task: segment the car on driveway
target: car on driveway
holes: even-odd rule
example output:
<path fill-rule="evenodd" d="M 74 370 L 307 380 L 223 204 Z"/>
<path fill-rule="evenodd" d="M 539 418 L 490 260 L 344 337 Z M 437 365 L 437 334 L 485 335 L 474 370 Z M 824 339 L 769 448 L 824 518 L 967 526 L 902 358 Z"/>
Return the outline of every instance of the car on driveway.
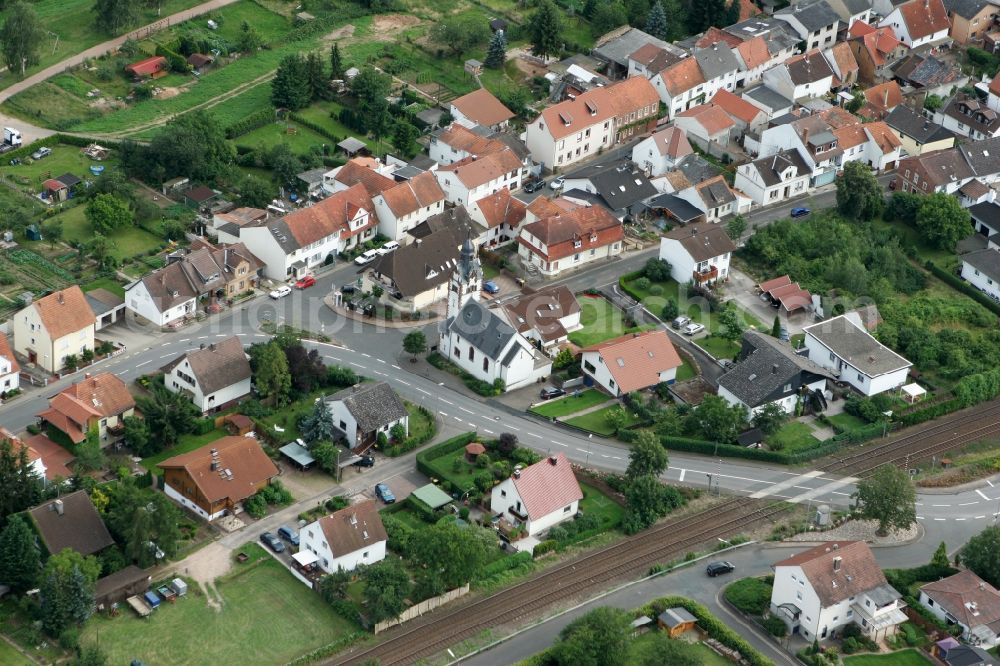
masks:
<path fill-rule="evenodd" d="M 683 316 L 677 316 L 671 323 L 671 327 L 676 330 L 679 330 L 691 322 L 690 318 Z"/>
<path fill-rule="evenodd" d="M 704 330 L 705 326 L 699 323 L 691 323 L 683 328 L 683 333 L 688 336 L 692 336 Z"/>
<path fill-rule="evenodd" d="M 559 177 L 549 182 L 549 187 L 553 190 L 559 190 L 563 188 L 565 184 L 565 177 Z"/>
<path fill-rule="evenodd" d="M 364 455 L 357 461 L 353 463 L 354 466 L 359 467 L 365 467 L 370 468 L 374 466 L 375 462 L 374 456 L 370 455 Z"/>
<path fill-rule="evenodd" d="M 375 493 L 376 497 L 386 504 L 390 504 L 395 503 L 396 500 L 394 495 L 385 483 L 380 483 L 375 485 Z"/>
<path fill-rule="evenodd" d="M 728 371 L 735 367 L 736 364 L 730 359 L 721 359 L 717 361 L 724 370 Z"/>
<path fill-rule="evenodd" d="M 341 293 L 345 295 L 352 294 L 356 293 L 358 289 L 357 285 L 353 283 L 349 283 L 344 285 L 340 289 Z"/>
<path fill-rule="evenodd" d="M 307 275 L 299 280 L 295 283 L 295 287 L 299 289 L 305 289 L 312 286 L 316 284 L 316 278 L 310 275 Z"/>
<path fill-rule="evenodd" d="M 378 250 L 373 249 L 366 251 L 354 259 L 354 263 L 357 265 L 365 265 L 375 260 L 380 254 Z"/>
<path fill-rule="evenodd" d="M 792 208 L 790 214 L 792 218 L 797 218 L 806 216 L 810 214 L 810 209 L 802 207 L 795 207 L 797 208 Z"/>
<path fill-rule="evenodd" d="M 260 540 L 270 548 L 273 552 L 278 553 L 284 552 L 285 546 L 277 536 L 270 532 L 265 532 L 260 535 Z"/>
<path fill-rule="evenodd" d="M 292 288 L 286 285 L 283 285 L 272 291 L 268 293 L 271 299 L 277 300 L 286 296 L 292 293 Z"/>
<path fill-rule="evenodd" d="M 712 577 L 733 572 L 735 570 L 735 566 L 731 562 L 725 561 L 716 561 L 708 564 L 706 568 L 706 572 L 709 577 Z"/>
<path fill-rule="evenodd" d="M 483 290 L 489 294 L 494 295 L 499 293 L 500 289 L 498 285 L 494 281 L 490 280 L 491 281 L 486 281 L 483 285 Z"/>
<path fill-rule="evenodd" d="M 546 387 L 541 390 L 540 395 L 540 399 L 547 400 L 555 398 L 560 397 L 566 394 L 565 390 L 555 387 Z"/>
<path fill-rule="evenodd" d="M 284 525 L 279 527 L 277 531 L 279 537 L 294 546 L 299 546 L 299 534 L 294 530 Z"/>

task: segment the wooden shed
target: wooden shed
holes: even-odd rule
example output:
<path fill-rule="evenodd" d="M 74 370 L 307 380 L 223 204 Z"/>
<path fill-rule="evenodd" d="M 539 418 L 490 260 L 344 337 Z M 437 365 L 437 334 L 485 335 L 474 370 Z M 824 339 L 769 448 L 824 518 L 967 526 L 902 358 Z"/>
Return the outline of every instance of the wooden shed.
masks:
<path fill-rule="evenodd" d="M 697 619 L 687 610 L 681 607 L 675 607 L 666 610 L 658 616 L 658 625 L 663 629 L 667 631 L 671 638 L 679 636 L 689 630 L 694 629 L 697 623 Z"/>

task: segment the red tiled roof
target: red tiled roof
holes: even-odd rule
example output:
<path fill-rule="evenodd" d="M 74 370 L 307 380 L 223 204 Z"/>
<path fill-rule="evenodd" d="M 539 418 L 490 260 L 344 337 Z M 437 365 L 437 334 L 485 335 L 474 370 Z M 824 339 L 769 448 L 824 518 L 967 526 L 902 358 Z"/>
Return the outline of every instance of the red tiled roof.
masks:
<path fill-rule="evenodd" d="M 660 382 L 659 373 L 682 366 L 682 360 L 666 334 L 662 329 L 638 334 L 630 334 L 585 348 L 582 352 L 598 352 L 604 360 L 604 364 L 614 379 L 623 394 L 653 386 Z"/>
<path fill-rule="evenodd" d="M 590 249 L 606 246 L 624 240 L 624 232 L 621 222 L 602 206 L 592 206 L 579 208 L 539 220 L 524 227 L 523 231 L 535 237 L 548 248 L 546 252 L 541 251 L 526 240 L 523 234 L 518 239 L 522 245 L 551 262 Z"/>
<path fill-rule="evenodd" d="M 875 32 L 876 28 L 862 21 L 854 21 L 851 25 L 848 31 L 849 38 L 860 37 Z"/>
<path fill-rule="evenodd" d="M 867 544 L 861 541 L 838 541 L 824 543 L 776 563 L 773 567 L 794 566 L 801 567 L 806 578 L 819 598 L 823 608 L 828 607 L 856 595 L 887 584 L 885 577 Z M 839 557 L 839 567 L 834 569 L 834 559 Z"/>
<path fill-rule="evenodd" d="M 887 113 L 903 102 L 903 97 L 901 89 L 899 85 L 896 81 L 890 81 L 885 83 L 866 89 L 864 93 L 867 104 L 881 114 Z"/>
<path fill-rule="evenodd" d="M 526 217 L 526 204 L 511 195 L 509 189 L 503 188 L 496 193 L 480 199 L 475 202 L 482 214 L 489 228 L 493 228 L 505 223 L 512 227 L 517 227 Z"/>
<path fill-rule="evenodd" d="M 190 452 L 167 459 L 156 466 L 164 469 L 173 468 L 184 469 L 193 483 L 197 486 L 207 500 L 214 503 L 227 498 L 234 502 L 239 502 L 253 495 L 279 473 L 277 469 L 255 438 L 240 436 L 226 436 Z M 217 451 L 221 470 L 216 471 L 211 470 L 213 449 Z M 233 478 L 223 478 L 219 473 L 224 470 L 230 470 Z"/>
<path fill-rule="evenodd" d="M 553 138 L 559 139 L 593 125 L 637 111 L 641 109 L 659 104 L 659 95 L 654 87 L 645 77 L 637 76 L 616 83 L 611 86 L 594 88 L 573 99 L 564 101 L 543 110 L 541 116 L 547 131 Z"/>
<path fill-rule="evenodd" d="M 463 115 L 480 125 L 490 127 L 504 122 L 512 118 L 516 115 L 506 107 L 493 95 L 486 88 L 482 88 L 454 100 L 450 103 Z"/>
<path fill-rule="evenodd" d="M 404 216 L 445 199 L 445 195 L 432 172 L 424 172 L 411 179 L 402 182 L 381 192 L 386 204 L 397 218 Z"/>
<path fill-rule="evenodd" d="M 506 146 L 504 150 L 479 156 L 473 155 L 447 165 L 439 167 L 438 171 L 442 173 L 453 172 L 460 181 L 470 190 L 483 185 L 521 168 L 522 164 L 519 158 Z"/>
<path fill-rule="evenodd" d="M 911 40 L 916 40 L 950 28 L 950 24 L 945 7 L 942 0 L 911 0 L 906 3 L 897 7 L 907 27 Z"/>
<path fill-rule="evenodd" d="M 527 207 L 527 211 L 532 213 L 538 220 L 548 217 L 575 210 L 582 207 L 581 205 L 564 197 L 549 198 L 544 196 L 540 196 L 532 201 Z"/>
<path fill-rule="evenodd" d="M 75 458 L 71 453 L 42 434 L 30 436 L 23 443 L 29 447 L 29 452 L 33 451 L 42 461 L 46 469 L 46 479 L 51 480 L 59 477 L 66 479 L 72 477 L 73 473 L 68 466 Z"/>
<path fill-rule="evenodd" d="M 79 286 L 74 285 L 34 301 L 30 307 L 35 308 L 49 336 L 54 340 L 93 326 L 96 318 L 85 296 Z"/>
<path fill-rule="evenodd" d="M 889 154 L 901 146 L 901 142 L 897 136 L 885 122 L 881 121 L 867 123 L 861 127 L 868 133 L 870 137 L 880 148 L 884 154 Z"/>
<path fill-rule="evenodd" d="M 689 57 L 658 73 L 671 96 L 677 96 L 705 82 L 702 72 L 695 58 Z"/>
<path fill-rule="evenodd" d="M 529 518 L 533 520 L 538 520 L 583 498 L 582 492 L 568 460 L 562 452 L 545 459 L 520 471 L 512 480 Z"/>
<path fill-rule="evenodd" d="M 153 56 L 125 66 L 125 70 L 132 73 L 137 76 L 149 76 L 167 68 L 167 59 L 163 56 Z"/>
<path fill-rule="evenodd" d="M 739 38 L 716 27 L 712 26 L 695 42 L 694 46 L 700 48 L 708 48 L 720 42 L 724 42 L 731 47 L 737 47 L 742 43 Z"/>
<path fill-rule="evenodd" d="M 995 95 L 1000 96 L 1000 74 L 996 75 L 998 76 L 994 76 L 990 83 L 989 87 L 989 91 Z"/>
<path fill-rule="evenodd" d="M 369 196 L 375 196 L 395 186 L 396 182 L 391 178 L 382 175 L 365 164 L 371 158 L 353 158 L 342 166 L 333 179 L 350 187 L 359 183 L 363 184 Z"/>
<path fill-rule="evenodd" d="M 741 58 L 747 69 L 753 69 L 767 63 L 771 57 L 768 49 L 766 40 L 760 36 L 756 36 L 751 39 L 738 44 L 735 49 Z"/>
<path fill-rule="evenodd" d="M 20 373 L 20 367 L 18 362 L 10 347 L 9 341 L 6 335 L 0 333 L 0 355 L 8 360 L 11 365 L 11 373 Z"/>
<path fill-rule="evenodd" d="M 995 632 L 1000 633 L 1000 592 L 970 570 L 964 570 L 938 581 L 925 584 L 920 589 L 961 623 L 970 628 L 982 625 L 988 626 Z"/>
<path fill-rule="evenodd" d="M 746 100 L 724 89 L 720 89 L 709 102 L 721 108 L 730 116 L 736 118 L 748 125 L 764 112 Z"/>
<path fill-rule="evenodd" d="M 377 222 L 369 194 L 363 183 L 358 183 L 345 190 L 336 193 L 312 206 L 294 211 L 284 218 L 285 223 L 299 245 L 303 247 L 340 231 L 342 237 L 348 237 L 358 232 L 350 229 L 350 222 L 360 210 L 368 211 L 370 218 L 366 228 Z"/>
<path fill-rule="evenodd" d="M 318 520 L 334 557 L 341 557 L 379 542 L 386 541 L 388 537 L 380 516 L 376 502 L 371 499 L 344 508 Z"/>
<path fill-rule="evenodd" d="M 757 285 L 758 289 L 763 293 L 767 293 L 776 288 L 791 284 L 791 279 L 787 274 L 779 277 L 764 281 Z"/>
<path fill-rule="evenodd" d="M 845 42 L 838 42 L 828 50 L 837 67 L 837 71 L 835 72 L 838 76 L 843 77 L 850 73 L 858 70 L 859 66 L 849 45 Z"/>
<path fill-rule="evenodd" d="M 729 115 L 722 107 L 710 103 L 696 106 L 681 113 L 677 117 L 691 118 L 698 122 L 705 130 L 708 136 L 712 136 L 727 131 L 736 125 Z"/>

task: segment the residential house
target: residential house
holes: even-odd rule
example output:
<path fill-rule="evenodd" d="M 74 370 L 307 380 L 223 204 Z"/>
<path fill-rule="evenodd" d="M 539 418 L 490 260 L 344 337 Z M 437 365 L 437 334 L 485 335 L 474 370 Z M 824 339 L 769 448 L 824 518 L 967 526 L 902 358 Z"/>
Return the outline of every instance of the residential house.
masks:
<path fill-rule="evenodd" d="M 446 196 L 432 172 L 422 172 L 414 177 L 403 181 L 385 189 L 371 198 L 377 219 L 379 233 L 393 240 L 401 240 L 406 232 L 434 215 L 442 212 Z"/>
<path fill-rule="evenodd" d="M 223 213 L 215 213 L 212 218 L 211 226 L 207 228 L 207 232 L 211 235 L 216 236 L 220 228 L 224 228 L 225 232 L 231 236 L 238 237 L 239 235 L 238 228 L 246 224 L 253 223 L 259 223 L 267 218 L 269 214 L 267 210 L 249 207 L 242 207 Z"/>
<path fill-rule="evenodd" d="M 866 637 L 878 641 L 894 635 L 897 627 L 908 619 L 902 611 L 901 594 L 889 585 L 869 546 L 861 541 L 835 541 L 821 544 L 778 562 L 774 566 L 774 580 L 769 612 L 784 620 L 793 633 L 797 632 L 807 641 L 823 640 L 841 635 L 845 627 L 853 623 L 859 626 Z"/>
<path fill-rule="evenodd" d="M 958 642 L 954 637 L 949 636 L 938 641 L 931 648 L 932 655 L 945 666 L 997 666 L 997 659 L 981 647 L 966 645 Z"/>
<path fill-rule="evenodd" d="M 967 210 L 971 218 L 971 222 L 973 227 L 976 232 L 992 240 L 987 242 L 995 243 L 1000 237 L 993 238 L 994 234 L 1000 233 L 1000 205 L 994 201 L 989 202 L 984 202 L 973 205 Z"/>
<path fill-rule="evenodd" d="M 613 79 L 623 78 L 627 75 L 629 68 L 629 56 L 638 49 L 648 44 L 670 52 L 680 58 L 686 55 L 683 50 L 626 24 L 598 38 L 592 51 L 592 56 L 605 65 L 607 75 Z"/>
<path fill-rule="evenodd" d="M 825 0 L 818 0 L 814 2 L 802 3 L 789 6 L 774 13 L 774 19 L 785 21 L 805 44 L 805 50 L 810 51 L 827 47 L 835 41 L 840 21 L 840 17 Z"/>
<path fill-rule="evenodd" d="M 190 188 L 183 193 L 183 198 L 184 202 L 188 207 L 200 212 L 206 212 L 210 211 L 212 207 L 220 198 L 220 193 L 204 185 L 199 185 Z"/>
<path fill-rule="evenodd" d="M 797 53 L 801 40 L 792 26 L 786 21 L 770 16 L 754 16 L 722 29 L 727 33 L 736 37 L 744 43 L 759 37 L 765 41 L 770 58 L 770 64 L 763 68 L 767 69 L 773 64 L 780 64 Z"/>
<path fill-rule="evenodd" d="M 768 115 L 764 110 L 745 99 L 726 90 L 719 90 L 709 103 L 720 108 L 735 122 L 735 133 L 738 138 L 748 131 L 757 131 L 767 123 Z"/>
<path fill-rule="evenodd" d="M 566 342 L 569 334 L 581 328 L 580 316 L 581 312 L 580 305 L 572 291 L 564 285 L 544 288 L 536 291 L 526 287 L 523 293 L 511 300 L 504 301 L 496 310 L 518 333 L 530 341 L 541 345 L 541 349 L 554 353 L 557 346 Z"/>
<path fill-rule="evenodd" d="M 707 152 L 717 155 L 725 152 L 730 142 L 737 134 L 737 125 L 722 107 L 710 103 L 696 106 L 675 115 L 674 124 L 686 133 L 688 140 Z"/>
<path fill-rule="evenodd" d="M 826 96 L 831 90 L 834 74 L 827 61 L 817 49 L 792 58 L 764 72 L 763 77 L 764 84 L 772 88 L 786 98 L 796 100 Z"/>
<path fill-rule="evenodd" d="M 68 548 L 85 557 L 94 555 L 113 545 L 114 541 L 88 494 L 85 490 L 78 490 L 29 509 L 28 514 L 42 543 L 49 555 L 54 555 Z"/>
<path fill-rule="evenodd" d="M 635 145 L 631 154 L 632 161 L 642 169 L 650 177 L 659 176 L 672 169 L 681 158 L 691 154 L 693 150 L 683 130 L 673 125 L 668 125 Z"/>
<path fill-rule="evenodd" d="M 736 251 L 736 246 L 726 233 L 724 227 L 711 224 L 696 224 L 683 227 L 677 227 L 662 235 L 659 256 L 671 265 L 671 277 L 680 284 L 694 283 L 700 285 L 728 279 L 731 254 Z"/>
<path fill-rule="evenodd" d="M 651 81 L 666 109 L 666 117 L 672 119 L 685 110 L 703 103 L 721 89 L 735 91 L 738 74 L 741 66 L 729 45 L 723 41 L 706 48 L 694 48 L 692 56 L 673 64 L 652 76 Z"/>
<path fill-rule="evenodd" d="M 868 23 L 872 15 L 872 0 L 826 0 L 827 3 L 840 19 L 840 30 L 852 25 L 857 22 Z"/>
<path fill-rule="evenodd" d="M 859 68 L 858 79 L 860 83 L 868 86 L 892 78 L 892 67 L 905 56 L 910 49 L 897 39 L 895 32 L 890 26 L 874 27 L 865 22 L 855 22 L 850 26 L 847 43 L 851 49 Z"/>
<path fill-rule="evenodd" d="M 401 425 L 408 433 L 408 412 L 402 400 L 386 381 L 361 383 L 325 397 L 324 401 L 331 414 L 335 426 L 343 436 L 354 453 L 360 456 L 377 443 L 380 433 L 387 437 L 394 426 Z"/>
<path fill-rule="evenodd" d="M 663 49 L 652 43 L 641 46 L 628 56 L 628 77 L 641 76 L 650 80 L 658 73 L 682 60 L 685 54 L 678 55 L 674 50 Z"/>
<path fill-rule="evenodd" d="M 478 199 L 495 193 L 501 189 L 515 190 L 520 188 L 523 175 L 522 162 L 512 150 L 503 145 L 502 149 L 482 155 L 473 155 L 447 165 L 441 166 L 433 173 L 448 202 L 457 205 L 467 206 Z"/>
<path fill-rule="evenodd" d="M 984 36 L 993 28 L 995 20 L 1000 12 L 997 1 L 992 0 L 948 0 L 945 4 L 947 15 L 951 23 L 949 35 L 954 42 L 961 45 L 979 45 L 982 41 Z"/>
<path fill-rule="evenodd" d="M 682 225 L 686 225 L 706 221 L 704 212 L 672 193 L 664 193 L 652 199 L 648 204 L 649 208 L 656 214 Z"/>
<path fill-rule="evenodd" d="M 787 415 L 795 415 L 798 405 L 808 400 L 809 394 L 824 391 L 827 379 L 833 379 L 829 372 L 806 358 L 795 353 L 789 344 L 757 331 L 748 331 L 743 334 L 742 346 L 736 364 L 719 379 L 718 395 L 731 405 L 744 407 L 752 417 L 770 404 L 778 405 Z"/>
<path fill-rule="evenodd" d="M 211 343 L 198 349 L 184 353 L 163 368 L 165 386 L 169 391 L 187 395 L 203 414 L 222 410 L 238 402 L 251 393 L 251 368 L 242 343 L 236 335 L 219 342 Z"/>
<path fill-rule="evenodd" d="M 563 168 L 643 133 L 652 127 L 659 113 L 659 96 L 651 83 L 643 77 L 634 77 L 603 88 L 596 88 L 577 97 L 546 108 L 538 117 L 527 125 L 525 142 L 533 159 L 547 169 Z"/>
<path fill-rule="evenodd" d="M 737 167 L 734 186 L 748 195 L 757 205 L 769 205 L 784 201 L 807 193 L 810 189 L 811 169 L 796 149 L 790 148 Z"/>
<path fill-rule="evenodd" d="M 885 122 L 901 142 L 902 149 L 910 156 L 919 156 L 929 152 L 941 150 L 953 147 L 955 142 L 955 134 L 906 106 L 898 106 L 885 118 Z"/>
<path fill-rule="evenodd" d="M 957 148 L 949 148 L 927 152 L 902 159 L 896 172 L 895 187 L 897 191 L 922 193 L 935 192 L 955 192 L 969 180 L 976 176 Z"/>
<path fill-rule="evenodd" d="M 859 66 L 848 42 L 838 42 L 830 47 L 823 50 L 822 54 L 827 61 L 834 73 L 834 78 L 832 82 L 832 88 L 836 90 L 843 90 L 847 91 L 853 88 L 857 83 L 859 75 Z"/>
<path fill-rule="evenodd" d="M 125 317 L 126 308 L 124 297 L 103 288 L 95 288 L 84 293 L 95 315 L 95 333 Z"/>
<path fill-rule="evenodd" d="M 172 457 L 157 464 L 163 472 L 164 491 L 167 496 L 207 521 L 212 521 L 222 516 L 233 514 L 239 505 L 265 487 L 278 475 L 279 471 L 255 438 L 247 436 L 225 436 L 190 452 Z"/>
<path fill-rule="evenodd" d="M 991 80 L 987 92 L 987 104 L 990 109 L 1000 112 L 1000 76 L 994 76 Z"/>
<path fill-rule="evenodd" d="M 704 213 L 709 222 L 717 222 L 732 215 L 748 212 L 750 204 L 750 199 L 734 191 L 728 184 L 723 176 L 719 175 L 699 182 L 677 192 L 677 196 L 686 201 Z"/>
<path fill-rule="evenodd" d="M 582 349 L 581 365 L 585 376 L 590 377 L 595 384 L 614 397 L 618 397 L 664 384 L 674 384 L 677 370 L 683 363 L 665 331 L 661 329 L 639 333 L 629 334 Z"/>
<path fill-rule="evenodd" d="M 533 266 L 542 274 L 548 276 L 556 275 L 565 270 L 578 267 L 594 261 L 619 255 L 623 251 L 624 233 L 621 222 L 603 206 L 587 206 L 557 213 L 524 225 L 518 237 L 518 256 L 524 265 Z"/>
<path fill-rule="evenodd" d="M 961 277 L 974 287 L 985 293 L 995 300 L 1000 301 L 1000 251 L 994 246 L 976 250 L 963 254 L 959 257 L 962 263 L 961 270 Z"/>
<path fill-rule="evenodd" d="M 520 227 L 526 216 L 526 204 L 511 194 L 509 189 L 504 188 L 494 194 L 483 197 L 473 202 L 467 209 L 468 214 L 471 219 L 485 229 L 476 240 L 477 247 L 495 248 L 507 244 L 516 240 Z"/>
<path fill-rule="evenodd" d="M 804 345 L 811 361 L 831 371 L 841 381 L 849 384 L 864 395 L 869 396 L 897 388 L 905 383 L 912 363 L 881 344 L 864 329 L 857 314 L 849 313 L 804 328 L 805 338 Z"/>
<path fill-rule="evenodd" d="M 523 525 L 529 536 L 535 536 L 566 520 L 572 519 L 577 513 L 583 494 L 569 461 L 563 452 L 559 452 L 521 470 L 515 470 L 512 476 L 495 486 L 491 490 L 490 512 L 507 520 Z"/>
<path fill-rule="evenodd" d="M 960 626 L 962 630 L 962 638 L 972 645 L 988 649 L 1000 644 L 1000 592 L 973 572 L 966 569 L 946 578 L 925 584 L 920 587 L 919 602 L 928 610 L 943 622 Z"/>
<path fill-rule="evenodd" d="M 563 195 L 568 198 L 592 199 L 597 203 L 604 206 L 620 219 L 636 212 L 636 206 L 659 193 L 643 172 L 639 170 L 626 159 L 612 162 L 587 166 L 565 176 Z M 586 197 L 584 193 L 595 196 Z"/>
<path fill-rule="evenodd" d="M 927 44 L 942 42 L 948 38 L 951 23 L 942 0 L 910 0 L 898 5 L 878 24 L 882 26 L 891 26 L 899 40 L 911 49 Z"/>
<path fill-rule="evenodd" d="M 493 136 L 492 130 L 479 126 L 468 128 L 457 123 L 452 123 L 447 126 L 432 132 L 428 146 L 428 156 L 439 165 L 448 165 L 470 157 L 488 154 L 502 150 L 505 144 Z"/>
<path fill-rule="evenodd" d="M 155 55 L 139 61 L 126 65 L 124 69 L 136 81 L 152 78 L 159 78 L 169 73 L 169 64 L 165 56 Z"/>
<path fill-rule="evenodd" d="M 472 92 L 457 98 L 450 103 L 449 112 L 457 123 L 469 128 L 479 125 L 495 131 L 506 129 L 515 114 L 510 110 L 486 88 L 480 88 Z"/>
<path fill-rule="evenodd" d="M 786 97 L 774 89 L 765 85 L 759 85 L 744 92 L 741 97 L 750 103 L 764 111 L 768 120 L 780 117 L 790 113 L 795 105 L 794 101 Z"/>
<path fill-rule="evenodd" d="M 370 157 L 354 157 L 342 165 L 328 171 L 324 175 L 324 190 L 331 194 L 349 189 L 358 184 L 362 184 L 369 196 L 373 197 L 396 185 L 396 181 L 390 176 L 390 171 L 380 160 Z"/>
<path fill-rule="evenodd" d="M 18 456 L 23 448 L 26 452 L 29 473 L 46 482 L 59 480 L 60 482 L 73 476 L 73 472 L 68 466 L 75 458 L 67 449 L 54 442 L 43 434 L 29 435 L 24 439 L 19 438 L 5 428 L 0 427 L 0 441 L 6 441 L 10 443 L 14 454 Z"/>
<path fill-rule="evenodd" d="M 944 128 L 959 135 L 967 137 L 975 141 L 1000 136 L 1000 112 L 993 110 L 986 104 L 972 97 L 959 93 L 949 101 L 945 108 L 934 114 L 935 121 L 940 123 Z"/>
<path fill-rule="evenodd" d="M 884 119 L 893 109 L 902 104 L 904 100 L 901 88 L 896 81 L 889 81 L 864 90 L 864 105 L 859 111 L 860 115 L 871 118 Z"/>
<path fill-rule="evenodd" d="M 346 507 L 312 522 L 299 530 L 300 553 L 308 552 L 315 555 L 318 566 L 326 573 L 354 571 L 359 566 L 374 564 L 385 559 L 387 537 L 375 500 L 367 500 Z"/>
<path fill-rule="evenodd" d="M 961 154 L 963 159 L 969 166 L 976 178 L 984 185 L 991 186 L 997 183 L 1000 178 L 1000 162 L 996 157 L 1000 152 L 1000 137 L 992 137 L 969 143 L 960 145 L 956 148 Z"/>
<path fill-rule="evenodd" d="M 733 54 L 736 58 L 740 68 L 737 73 L 737 85 L 741 87 L 748 87 L 759 82 L 763 74 L 776 60 L 768 49 L 768 42 L 762 37 L 758 35 L 740 43 L 733 48 Z"/>
<path fill-rule="evenodd" d="M 74 285 L 38 299 L 15 314 L 13 320 L 14 352 L 25 356 L 29 363 L 51 373 L 56 373 L 64 367 L 66 355 L 79 355 L 88 349 L 94 350 L 95 316 L 84 294 L 78 286 Z"/>
<path fill-rule="evenodd" d="M 11 348 L 7 335 L 0 333 L 0 398 L 6 397 L 9 392 L 20 390 L 20 366 L 18 361 Z"/>
<path fill-rule="evenodd" d="M 958 191 L 961 207 L 966 208 L 982 203 L 987 203 L 991 202 L 995 199 L 996 193 L 992 188 L 988 186 L 978 179 L 972 179 L 963 185 Z"/>
<path fill-rule="evenodd" d="M 953 90 L 965 86 L 969 81 L 969 75 L 965 74 L 958 66 L 944 60 L 922 53 L 912 53 L 899 62 L 893 70 L 893 76 L 901 85 L 915 90 L 907 96 L 917 99 L 919 93 L 925 96 L 933 94 L 943 98 L 948 98 L 953 94 Z M 914 107 L 918 111 L 922 104 Z"/>
<path fill-rule="evenodd" d="M 49 398 L 49 407 L 37 416 L 44 426 L 49 437 L 61 444 L 78 445 L 86 441 L 89 434 L 94 431 L 103 446 L 108 444 L 110 439 L 118 439 L 124 432 L 124 419 L 134 414 L 135 402 L 126 385 L 120 378 L 109 372 L 88 376 Z"/>

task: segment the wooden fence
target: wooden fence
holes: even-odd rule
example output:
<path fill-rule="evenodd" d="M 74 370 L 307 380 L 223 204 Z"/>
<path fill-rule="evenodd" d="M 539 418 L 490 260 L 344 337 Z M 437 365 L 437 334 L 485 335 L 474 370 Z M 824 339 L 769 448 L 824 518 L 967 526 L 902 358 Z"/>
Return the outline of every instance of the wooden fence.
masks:
<path fill-rule="evenodd" d="M 409 608 L 395 619 L 387 620 L 375 624 L 373 633 L 377 634 L 399 624 L 419 616 L 440 606 L 463 596 L 469 592 L 469 585 L 467 582 L 464 586 L 449 591 L 441 595 L 423 601 Z"/>

